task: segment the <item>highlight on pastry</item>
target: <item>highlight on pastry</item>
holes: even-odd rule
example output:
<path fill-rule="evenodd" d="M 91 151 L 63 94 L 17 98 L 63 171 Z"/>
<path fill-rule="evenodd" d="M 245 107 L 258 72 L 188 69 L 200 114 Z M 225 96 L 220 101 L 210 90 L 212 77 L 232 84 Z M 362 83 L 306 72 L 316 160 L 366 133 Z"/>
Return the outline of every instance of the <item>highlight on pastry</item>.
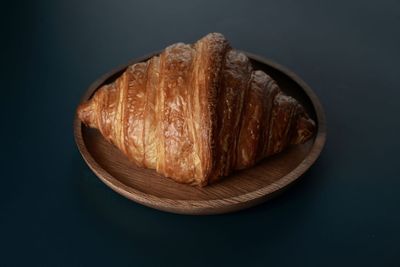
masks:
<path fill-rule="evenodd" d="M 136 165 L 147 168 L 154 169 L 159 173 L 181 183 L 204 186 L 237 170 L 251 167 L 264 158 L 280 152 L 288 146 L 304 143 L 313 137 L 315 130 L 315 123 L 297 100 L 283 93 L 276 82 L 267 74 L 259 70 L 254 70 L 247 56 L 239 51 L 232 49 L 221 33 L 210 33 L 194 44 L 177 43 L 168 47 L 160 54 L 146 61 L 129 66 L 114 82 L 104 85 L 96 91 L 92 98 L 78 107 L 77 112 L 79 118 L 86 126 L 98 129 L 105 138 L 116 146 Z"/>

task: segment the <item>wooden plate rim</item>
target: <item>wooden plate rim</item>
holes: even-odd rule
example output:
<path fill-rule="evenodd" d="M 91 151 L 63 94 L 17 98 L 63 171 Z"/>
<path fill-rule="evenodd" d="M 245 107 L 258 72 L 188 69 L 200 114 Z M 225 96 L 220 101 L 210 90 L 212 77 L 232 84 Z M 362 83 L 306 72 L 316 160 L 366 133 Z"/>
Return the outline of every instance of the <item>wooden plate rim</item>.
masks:
<path fill-rule="evenodd" d="M 83 158 L 90 168 L 105 184 L 118 193 L 130 199 L 143 205 L 165 211 L 183 214 L 216 214 L 230 212 L 253 206 L 264 201 L 277 193 L 293 182 L 309 169 L 319 156 L 325 144 L 327 131 L 325 113 L 321 104 L 317 96 L 307 84 L 293 72 L 279 64 L 260 56 L 247 52 L 243 51 L 249 58 L 271 67 L 283 73 L 298 84 L 304 91 L 314 107 L 318 124 L 318 130 L 313 144 L 308 154 L 298 166 L 275 182 L 259 189 L 242 195 L 222 199 L 204 200 L 175 200 L 156 196 L 142 192 L 126 185 L 114 177 L 104 169 L 96 161 L 88 150 L 85 144 L 82 133 L 82 124 L 75 114 L 74 123 L 74 136 L 79 150 Z M 123 70 L 129 65 L 149 59 L 151 57 L 160 53 L 159 51 L 147 55 L 133 60 L 118 67 L 105 74 L 91 84 L 83 96 L 81 102 L 89 99 L 98 88 L 102 84 L 110 77 Z"/>

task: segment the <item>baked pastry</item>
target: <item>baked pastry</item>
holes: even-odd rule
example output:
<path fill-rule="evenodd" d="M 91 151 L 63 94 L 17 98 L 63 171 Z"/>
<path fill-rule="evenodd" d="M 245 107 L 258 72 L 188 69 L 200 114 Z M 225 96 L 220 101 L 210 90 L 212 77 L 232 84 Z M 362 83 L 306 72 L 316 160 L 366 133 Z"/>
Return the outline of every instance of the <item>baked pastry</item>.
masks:
<path fill-rule="evenodd" d="M 274 80 L 263 71 L 254 70 L 247 56 L 231 48 L 222 34 L 212 32 L 193 44 L 176 43 L 166 48 L 161 54 L 146 61 L 129 66 L 114 82 L 101 86 L 89 101 L 81 104 L 77 111 L 80 120 L 87 126 L 98 129 L 105 138 L 116 146 L 133 162 L 139 166 L 150 168 L 181 183 L 204 186 L 236 170 L 250 167 L 266 157 L 278 153 L 288 146 L 303 143 L 312 138 L 315 131 L 315 124 L 296 99 L 284 94 Z"/>

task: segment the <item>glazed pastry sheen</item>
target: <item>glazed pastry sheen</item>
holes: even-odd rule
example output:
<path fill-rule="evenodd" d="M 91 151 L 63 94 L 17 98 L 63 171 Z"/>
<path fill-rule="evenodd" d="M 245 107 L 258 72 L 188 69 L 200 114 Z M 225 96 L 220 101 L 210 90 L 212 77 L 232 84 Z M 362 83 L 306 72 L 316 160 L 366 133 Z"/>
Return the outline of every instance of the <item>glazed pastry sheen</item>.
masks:
<path fill-rule="evenodd" d="M 302 106 L 293 98 L 284 94 L 274 80 L 262 71 L 254 70 L 247 56 L 231 48 L 222 34 L 212 32 L 192 45 L 179 43 L 167 47 L 159 56 L 155 56 L 147 61 L 129 66 L 115 81 L 100 88 L 90 100 L 80 105 L 77 110 L 80 120 L 89 127 L 97 128 L 105 138 L 114 144 L 133 162 L 139 166 L 150 168 L 178 182 L 204 186 L 220 177 L 229 175 L 232 171 L 250 167 L 265 157 L 278 153 L 288 146 L 303 143 L 312 137 L 315 131 L 315 123 L 307 114 Z"/>

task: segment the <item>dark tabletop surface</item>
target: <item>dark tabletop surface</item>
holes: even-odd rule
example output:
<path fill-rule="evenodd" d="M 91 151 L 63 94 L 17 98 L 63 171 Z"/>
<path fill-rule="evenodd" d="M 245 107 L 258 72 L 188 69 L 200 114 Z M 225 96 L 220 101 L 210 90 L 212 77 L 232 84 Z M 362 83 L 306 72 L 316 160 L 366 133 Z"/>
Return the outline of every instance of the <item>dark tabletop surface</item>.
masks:
<path fill-rule="evenodd" d="M 48 1 L 20 2 L 3 6 L 1 52 L 1 138 L 2 142 L 0 200 L 0 266 L 303 266 L 400 266 L 400 229 L 399 120 L 400 74 L 400 1 L 287 1 L 202 1 Z M 134 58 L 162 48 L 177 41 L 192 42 L 209 32 L 222 32 L 236 48 L 264 56 L 288 67 L 305 80 L 319 96 L 327 114 L 328 136 L 326 147 L 314 167 L 298 183 L 278 197 L 257 207 L 233 214 L 200 217 L 169 214 L 138 205 L 113 192 L 94 175 L 83 161 L 74 142 L 72 124 L 75 108 L 87 86 L 105 72 Z"/>

